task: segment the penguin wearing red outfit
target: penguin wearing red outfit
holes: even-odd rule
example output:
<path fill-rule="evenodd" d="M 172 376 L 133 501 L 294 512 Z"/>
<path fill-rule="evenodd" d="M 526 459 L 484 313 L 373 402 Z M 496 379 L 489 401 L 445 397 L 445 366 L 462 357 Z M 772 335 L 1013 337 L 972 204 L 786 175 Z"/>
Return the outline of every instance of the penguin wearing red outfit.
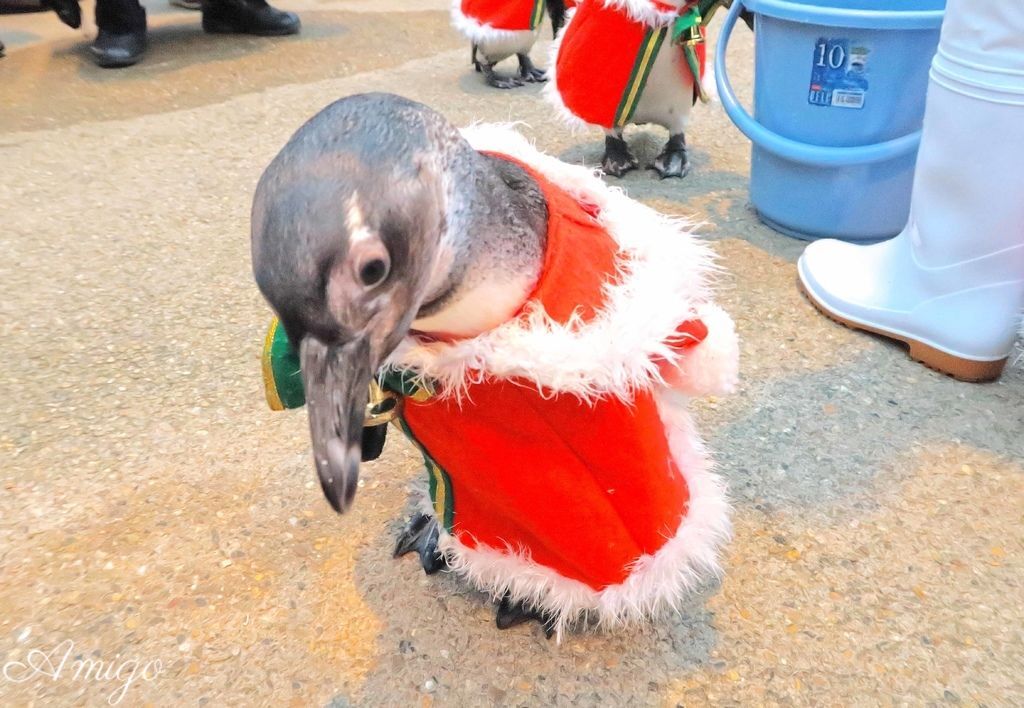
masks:
<path fill-rule="evenodd" d="M 529 54 L 538 36 L 546 5 L 551 18 L 552 26 L 556 34 L 564 22 L 568 3 L 576 0 L 452 0 L 451 13 L 453 26 L 471 41 L 472 47 L 471 61 L 476 71 L 482 73 L 488 85 L 502 89 L 518 87 L 527 82 L 546 82 L 546 73 L 534 65 Z M 519 70 L 515 76 L 502 76 L 496 73 L 494 65 L 514 54 L 519 62 Z"/>
<path fill-rule="evenodd" d="M 253 262 L 256 279 L 298 354 L 318 476 L 328 500 L 338 512 L 350 508 L 357 484 L 368 384 L 373 378 L 391 394 L 397 424 L 423 454 L 428 489 L 417 514 L 397 541 L 396 556 L 415 549 L 428 574 L 445 568 L 495 599 L 501 629 L 534 618 L 554 635 L 587 618 L 606 628 L 651 617 L 720 571 L 717 551 L 731 533 L 724 491 L 685 407 L 688 396 L 731 391 L 737 377 L 737 340 L 731 319 L 712 301 L 713 255 L 683 221 L 670 219 L 608 187 L 591 171 L 542 154 L 509 127 L 479 126 L 460 132 L 427 107 L 393 96 L 373 94 L 338 100 L 300 129 L 262 176 L 253 204 Z"/>
<path fill-rule="evenodd" d="M 601 126 L 606 132 L 606 144 L 601 166 L 605 173 L 620 177 L 639 166 L 622 136 L 625 125 L 653 123 L 669 130 L 669 141 L 650 167 L 662 177 L 684 177 L 689 170 L 685 136 L 694 102 L 709 99 L 702 86 L 705 63 L 704 26 L 717 7 L 727 2 L 720 0 L 581 0 L 552 47 L 549 73 L 552 79 L 544 93 L 564 118 L 572 124 Z M 595 72 L 595 57 L 600 57 L 600 72 Z"/>

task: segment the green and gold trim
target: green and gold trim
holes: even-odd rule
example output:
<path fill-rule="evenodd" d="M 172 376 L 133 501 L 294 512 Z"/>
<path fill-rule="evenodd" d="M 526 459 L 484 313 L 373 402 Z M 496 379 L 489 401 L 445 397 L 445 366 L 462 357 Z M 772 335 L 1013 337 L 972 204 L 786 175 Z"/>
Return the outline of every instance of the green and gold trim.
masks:
<path fill-rule="evenodd" d="M 287 336 L 278 319 L 274 318 L 271 323 L 265 339 L 261 357 L 261 366 L 266 400 L 271 410 L 278 411 L 302 407 L 305 403 L 304 389 L 301 374 L 299 357 L 290 343 Z"/>
<path fill-rule="evenodd" d="M 684 10 L 672 25 L 672 42 L 682 47 L 685 60 L 693 78 L 695 97 L 705 103 L 709 102 L 709 97 L 705 91 L 701 82 L 700 63 L 695 46 L 705 43 L 703 28 L 718 6 L 718 2 L 706 3 L 695 3 Z M 705 16 L 704 11 L 710 13 Z"/>
<path fill-rule="evenodd" d="M 545 0 L 534 0 L 534 4 L 531 16 L 531 20 L 530 29 L 533 30 L 537 28 L 541 23 L 543 19 L 545 6 Z"/>
<path fill-rule="evenodd" d="M 638 104 L 652 67 L 668 31 L 667 27 L 657 29 L 648 29 L 642 42 L 624 93 L 615 115 L 614 126 L 620 128 L 629 123 Z"/>
<path fill-rule="evenodd" d="M 445 530 L 451 533 L 453 528 L 455 514 L 454 505 L 454 493 L 449 475 L 437 464 L 418 440 L 404 419 L 398 418 L 396 422 L 406 436 L 421 452 L 428 475 L 428 487 L 434 515 Z"/>
<path fill-rule="evenodd" d="M 433 506 L 435 516 L 446 530 L 451 534 L 454 517 L 454 508 L 451 482 L 449 476 L 433 461 L 427 458 L 427 468 L 430 474 L 429 483 L 429 491 Z"/>
<path fill-rule="evenodd" d="M 450 477 L 433 459 L 419 442 L 401 415 L 401 398 L 407 398 L 420 403 L 427 402 L 434 394 L 432 386 L 410 372 L 389 370 L 377 381 L 371 382 L 365 422 L 367 426 L 383 425 L 391 421 L 399 426 L 408 439 L 421 451 L 428 474 L 429 491 L 435 516 L 447 531 L 451 532 L 454 521 L 454 497 Z M 305 398 L 299 359 L 278 319 L 274 318 L 269 327 L 262 350 L 261 365 L 267 403 L 272 410 L 279 411 L 304 406 Z"/>

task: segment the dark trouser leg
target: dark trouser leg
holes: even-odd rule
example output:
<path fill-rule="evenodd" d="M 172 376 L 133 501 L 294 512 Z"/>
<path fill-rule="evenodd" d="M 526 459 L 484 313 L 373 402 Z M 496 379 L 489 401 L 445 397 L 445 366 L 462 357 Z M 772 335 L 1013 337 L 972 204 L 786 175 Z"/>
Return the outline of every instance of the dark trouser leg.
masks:
<path fill-rule="evenodd" d="M 126 34 L 146 31 L 146 12 L 138 0 L 97 0 L 95 11 L 96 24 L 99 30 L 115 34 Z"/>

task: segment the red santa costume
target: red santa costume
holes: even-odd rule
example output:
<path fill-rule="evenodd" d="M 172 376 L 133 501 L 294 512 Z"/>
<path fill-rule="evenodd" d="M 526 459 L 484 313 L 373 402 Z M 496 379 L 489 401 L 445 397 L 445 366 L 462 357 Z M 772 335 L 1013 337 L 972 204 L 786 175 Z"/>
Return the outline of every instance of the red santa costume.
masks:
<path fill-rule="evenodd" d="M 610 131 L 635 122 L 667 123 L 659 118 L 660 108 L 645 111 L 642 104 L 645 89 L 657 66 L 672 76 L 653 78 L 663 91 L 671 91 L 674 83 L 692 93 L 692 100 L 706 97 L 702 89 L 705 64 L 705 48 L 699 14 L 692 14 L 698 4 L 694 1 L 663 2 L 656 0 L 584 0 L 569 16 L 565 26 L 552 46 L 548 71 L 550 81 L 544 92 L 546 97 L 569 123 L 598 125 Z M 688 19 L 698 24 L 688 27 L 684 36 L 693 38 L 679 43 L 672 37 Z"/>
<path fill-rule="evenodd" d="M 504 55 L 529 51 L 536 39 L 537 31 L 543 19 L 545 5 L 543 0 L 452 0 L 451 15 L 454 27 L 476 45 L 505 48 Z"/>
<path fill-rule="evenodd" d="M 668 218 L 606 186 L 593 172 L 540 153 L 514 130 L 482 125 L 464 132 L 475 148 L 517 162 L 534 177 L 546 197 L 549 214 L 545 259 L 538 284 L 516 318 L 474 337 L 444 342 L 408 335 L 388 360 L 389 368 L 413 373 L 427 394 L 406 397 L 401 414 L 402 427 L 424 453 L 430 485 L 423 509 L 441 522 L 439 547 L 453 570 L 497 600 L 506 596 L 549 614 L 557 632 L 586 615 L 607 626 L 650 616 L 719 571 L 717 551 L 730 532 L 725 494 L 685 409 L 686 395 L 729 391 L 737 374 L 737 341 L 730 317 L 711 302 L 712 252 L 690 232 L 685 222 Z"/>

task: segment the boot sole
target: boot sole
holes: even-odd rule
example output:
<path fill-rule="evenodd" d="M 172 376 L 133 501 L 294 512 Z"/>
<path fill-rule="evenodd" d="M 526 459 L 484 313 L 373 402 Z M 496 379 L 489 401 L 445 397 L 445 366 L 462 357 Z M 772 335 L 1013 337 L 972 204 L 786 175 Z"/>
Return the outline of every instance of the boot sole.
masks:
<path fill-rule="evenodd" d="M 101 68 L 124 68 L 135 65 L 143 58 L 143 54 L 129 59 L 111 59 L 98 56 L 93 54 L 94 63 Z"/>
<path fill-rule="evenodd" d="M 799 289 L 805 298 L 821 313 L 831 320 L 852 330 L 868 332 L 908 345 L 908 356 L 926 367 L 964 382 L 978 383 L 992 381 L 999 378 L 1009 357 L 994 361 L 982 361 L 967 359 L 950 354 L 917 340 L 846 319 L 830 311 L 815 299 L 798 276 L 797 281 Z"/>

